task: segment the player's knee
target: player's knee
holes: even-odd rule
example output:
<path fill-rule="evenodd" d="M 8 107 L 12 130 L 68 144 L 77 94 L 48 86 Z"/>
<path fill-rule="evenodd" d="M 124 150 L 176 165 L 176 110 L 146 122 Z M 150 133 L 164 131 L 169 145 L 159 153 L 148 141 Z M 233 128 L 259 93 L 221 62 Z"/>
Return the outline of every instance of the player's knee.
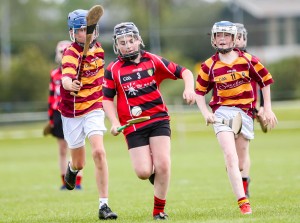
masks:
<path fill-rule="evenodd" d="M 82 170 L 84 168 L 85 162 L 81 161 L 77 161 L 79 162 L 73 162 L 72 164 L 72 168 L 76 170 Z"/>
<path fill-rule="evenodd" d="M 101 160 L 106 159 L 106 154 L 104 149 L 95 149 L 94 151 L 93 149 L 92 155 L 94 160 Z"/>
<path fill-rule="evenodd" d="M 151 171 L 143 170 L 139 170 L 135 172 L 137 173 L 136 174 L 139 179 L 145 180 L 149 178 L 152 173 Z"/>

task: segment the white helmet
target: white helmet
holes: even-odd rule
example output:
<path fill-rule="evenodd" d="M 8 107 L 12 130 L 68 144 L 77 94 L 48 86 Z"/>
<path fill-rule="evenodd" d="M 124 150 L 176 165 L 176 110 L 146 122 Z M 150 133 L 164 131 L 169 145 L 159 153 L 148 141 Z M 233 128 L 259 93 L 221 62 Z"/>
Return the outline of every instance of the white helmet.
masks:
<path fill-rule="evenodd" d="M 61 61 L 64 50 L 72 44 L 72 42 L 68 40 L 62 40 L 64 41 L 59 41 L 57 44 L 56 48 L 56 52 L 55 59 L 56 63 L 61 64 Z"/>
<path fill-rule="evenodd" d="M 211 43 L 213 47 L 214 48 L 219 52 L 223 54 L 227 53 L 233 50 L 233 49 L 235 45 L 237 34 L 237 28 L 235 24 L 231 22 L 227 21 L 219 21 L 221 22 L 216 22 L 213 26 L 211 32 Z M 233 40 L 233 47 L 227 48 L 228 49 L 219 48 L 214 44 L 214 40 L 216 35 L 216 33 L 227 33 L 232 34 Z"/>
<path fill-rule="evenodd" d="M 243 39 L 245 42 L 245 43 L 244 47 L 240 48 L 240 50 L 245 51 L 247 44 L 247 34 L 248 34 L 246 29 L 243 24 L 239 23 L 235 23 L 235 24 L 237 28 L 237 34 L 241 34 Z"/>

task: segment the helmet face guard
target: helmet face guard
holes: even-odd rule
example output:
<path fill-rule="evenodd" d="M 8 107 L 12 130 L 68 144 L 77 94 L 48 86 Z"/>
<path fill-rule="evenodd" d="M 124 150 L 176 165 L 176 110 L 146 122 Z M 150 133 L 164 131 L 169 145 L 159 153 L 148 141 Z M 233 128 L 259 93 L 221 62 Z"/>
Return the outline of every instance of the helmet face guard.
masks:
<path fill-rule="evenodd" d="M 214 24 L 211 31 L 211 43 L 214 49 L 215 48 L 219 53 L 224 54 L 225 54 L 231 51 L 232 51 L 235 46 L 237 34 L 237 28 L 235 24 L 228 21 L 221 21 Z M 232 35 L 233 42 L 233 46 L 226 49 L 222 48 L 218 48 L 214 43 L 215 37 L 216 37 L 216 33 L 228 33 Z"/>
<path fill-rule="evenodd" d="M 247 46 L 247 34 L 248 34 L 246 29 L 243 24 L 239 23 L 235 23 L 235 24 L 237 28 L 237 38 L 239 38 L 241 34 L 241 38 L 243 38 L 245 45 L 243 47 L 239 47 L 240 50 L 245 51 Z"/>
<path fill-rule="evenodd" d="M 68 18 L 68 27 L 70 31 L 70 37 L 71 41 L 75 42 L 76 41 L 74 35 L 74 34 L 78 32 L 78 29 L 83 29 L 87 27 L 87 22 L 86 17 L 88 13 L 88 10 L 78 9 L 74 11 L 69 13 Z M 96 40 L 99 35 L 99 29 L 98 24 L 95 29 L 95 33 L 94 35 L 93 42 Z"/>
<path fill-rule="evenodd" d="M 140 45 L 141 45 L 144 47 L 144 45 L 138 29 L 133 22 L 125 22 L 123 23 L 118 24 L 114 27 L 114 31 L 113 40 L 114 41 L 113 46 L 114 53 L 119 56 L 124 60 L 128 60 L 127 61 L 136 59 L 138 56 L 140 52 L 140 46 L 139 47 L 138 50 L 132 53 L 126 54 L 122 54 L 118 48 L 117 47 L 118 43 L 118 39 L 119 39 L 123 38 L 125 41 L 126 43 L 126 36 L 132 36 L 134 39 L 139 40 L 141 41 Z"/>

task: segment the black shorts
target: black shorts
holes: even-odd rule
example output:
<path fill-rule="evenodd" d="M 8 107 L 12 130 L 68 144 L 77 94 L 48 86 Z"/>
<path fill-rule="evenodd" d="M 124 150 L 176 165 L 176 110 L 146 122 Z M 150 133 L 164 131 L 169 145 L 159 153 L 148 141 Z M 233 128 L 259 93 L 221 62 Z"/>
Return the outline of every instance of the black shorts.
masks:
<path fill-rule="evenodd" d="M 142 146 L 149 145 L 149 139 L 150 137 L 159 136 L 171 136 L 170 121 L 168 120 L 163 120 L 153 123 L 152 123 L 138 130 L 127 135 L 126 138 L 127 144 L 129 149 Z"/>
<path fill-rule="evenodd" d="M 53 114 L 54 127 L 53 127 L 52 131 L 52 135 L 58 138 L 64 139 L 63 127 L 62 126 L 61 113 L 59 111 L 55 110 Z"/>

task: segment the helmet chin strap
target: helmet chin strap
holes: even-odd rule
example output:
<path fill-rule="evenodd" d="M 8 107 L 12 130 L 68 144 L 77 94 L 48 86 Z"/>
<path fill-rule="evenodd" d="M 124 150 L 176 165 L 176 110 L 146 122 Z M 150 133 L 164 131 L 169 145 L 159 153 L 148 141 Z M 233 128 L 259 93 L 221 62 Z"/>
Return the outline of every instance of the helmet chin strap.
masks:
<path fill-rule="evenodd" d="M 231 52 L 233 50 L 233 46 L 232 48 L 222 49 L 224 48 L 217 48 L 217 51 L 222 54 L 225 54 Z"/>
<path fill-rule="evenodd" d="M 123 55 L 124 54 L 119 53 L 121 54 L 119 54 L 121 58 L 125 61 L 128 61 L 135 60 L 138 56 L 140 52 L 140 50 L 138 51 L 136 51 L 132 53 Z"/>

